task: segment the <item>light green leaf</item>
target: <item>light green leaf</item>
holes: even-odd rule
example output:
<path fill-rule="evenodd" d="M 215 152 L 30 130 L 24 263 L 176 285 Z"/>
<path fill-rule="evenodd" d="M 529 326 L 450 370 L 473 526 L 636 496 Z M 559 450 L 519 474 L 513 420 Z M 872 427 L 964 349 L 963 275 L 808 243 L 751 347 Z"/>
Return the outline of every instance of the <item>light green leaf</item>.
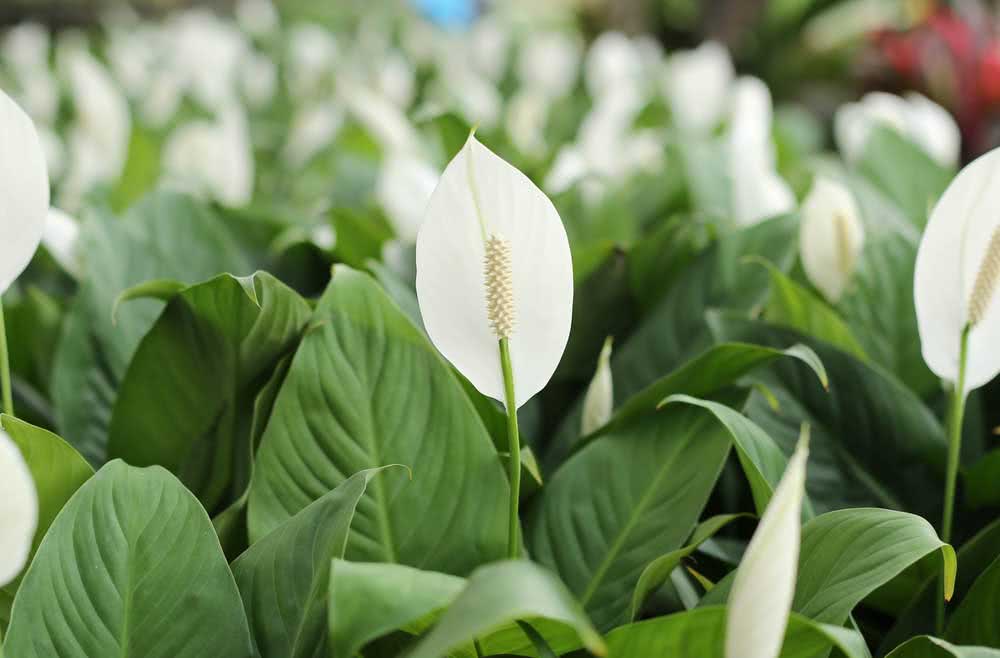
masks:
<path fill-rule="evenodd" d="M 248 441 L 253 404 L 262 378 L 268 375 L 282 356 L 293 350 L 312 312 L 305 300 L 267 273 L 260 273 L 244 281 L 226 274 L 187 288 L 172 297 L 158 320 L 140 343 L 120 385 L 110 424 L 109 454 L 137 465 L 160 464 L 175 473 L 212 511 L 238 497 L 249 483 Z"/>
<path fill-rule="evenodd" d="M 1000 658 L 1000 650 L 985 647 L 967 646 L 956 646 L 938 638 L 929 636 L 920 636 L 911 639 L 898 647 L 888 654 L 885 658 Z"/>
<path fill-rule="evenodd" d="M 309 658 L 327 655 L 327 607 L 331 558 L 343 558 L 356 508 L 370 481 L 383 469 L 377 468 L 357 473 L 335 489 L 311 504 L 252 546 L 233 563 L 233 572 L 242 597 L 258 654 L 262 658 Z"/>
<path fill-rule="evenodd" d="M 1000 649 L 1000 555 L 977 578 L 957 609 L 950 618 L 945 636 L 950 641 L 964 644 L 989 646 Z"/>
<path fill-rule="evenodd" d="M 420 331 L 414 327 L 368 275 L 340 266 L 316 308 L 311 327 L 302 341 L 275 404 L 259 450 L 248 503 L 250 542 L 256 541 L 357 471 L 394 462 L 411 467 L 413 480 L 407 483 L 381 478 L 373 482 L 359 504 L 346 555 L 350 560 L 395 562 L 460 575 L 503 555 L 506 547 L 508 485 L 489 435 L 454 375 Z"/>
<path fill-rule="evenodd" d="M 21 658 L 88 658 L 111 656 L 129 658 L 251 658 L 251 639 L 238 591 L 208 517 L 196 498 L 165 470 L 158 467 L 139 469 L 117 460 L 105 466 L 76 492 L 60 513 L 43 540 L 16 597 L 4 654 Z"/>
<path fill-rule="evenodd" d="M 518 620 L 555 622 L 573 630 L 581 645 L 596 655 L 605 655 L 604 642 L 586 617 L 581 608 L 559 580 L 535 564 L 525 561 L 505 561 L 482 567 L 471 575 L 466 586 L 434 627 L 407 658 L 437 658 L 468 644 Z M 498 653 L 487 641 L 482 641 L 483 649 L 490 655 Z"/>

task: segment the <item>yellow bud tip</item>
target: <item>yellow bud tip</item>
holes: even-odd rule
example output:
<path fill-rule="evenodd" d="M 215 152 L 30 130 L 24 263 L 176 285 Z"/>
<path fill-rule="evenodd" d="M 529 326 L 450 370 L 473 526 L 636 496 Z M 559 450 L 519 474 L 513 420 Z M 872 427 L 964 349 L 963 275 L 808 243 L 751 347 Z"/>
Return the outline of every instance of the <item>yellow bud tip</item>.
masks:
<path fill-rule="evenodd" d="M 497 337 L 502 340 L 511 337 L 515 323 L 515 314 L 511 249 L 508 241 L 496 235 L 492 235 L 486 240 L 484 260 L 484 274 L 487 316 L 490 325 Z"/>
<path fill-rule="evenodd" d="M 968 322 L 970 327 L 976 326 L 986 315 L 996 291 L 997 285 L 1000 280 L 1000 227 L 997 227 L 994 231 L 977 274 L 969 301 Z"/>

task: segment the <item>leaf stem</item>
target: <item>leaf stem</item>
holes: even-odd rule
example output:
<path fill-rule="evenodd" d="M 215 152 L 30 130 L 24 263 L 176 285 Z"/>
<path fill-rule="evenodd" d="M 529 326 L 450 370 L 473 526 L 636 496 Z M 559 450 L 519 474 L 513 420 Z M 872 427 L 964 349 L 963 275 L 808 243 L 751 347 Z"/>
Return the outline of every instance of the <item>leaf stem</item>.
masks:
<path fill-rule="evenodd" d="M 3 410 L 7 415 L 14 416 L 14 410 L 10 371 L 8 347 L 6 334 L 2 300 L 0 300 L 0 389 L 2 389 L 2 394 Z"/>
<path fill-rule="evenodd" d="M 509 461 L 510 501 L 508 543 L 508 558 L 513 559 L 518 559 L 520 542 L 519 533 L 519 518 L 518 514 L 521 472 L 520 463 L 520 442 L 518 425 L 516 401 L 508 338 L 504 338 L 499 340 L 500 358 L 505 390 L 505 403 L 508 419 Z"/>
<path fill-rule="evenodd" d="M 965 400 L 965 382 L 968 351 L 968 340 L 971 326 L 966 326 L 962 331 L 960 344 L 958 377 L 953 389 L 950 403 L 948 419 L 948 450 L 941 533 L 941 539 L 947 543 L 951 543 L 952 537 L 955 493 L 960 459 Z M 944 620 L 944 598 L 943 593 L 944 581 L 942 576 L 942 595 L 938 600 L 936 622 L 938 636 L 943 632 Z"/>

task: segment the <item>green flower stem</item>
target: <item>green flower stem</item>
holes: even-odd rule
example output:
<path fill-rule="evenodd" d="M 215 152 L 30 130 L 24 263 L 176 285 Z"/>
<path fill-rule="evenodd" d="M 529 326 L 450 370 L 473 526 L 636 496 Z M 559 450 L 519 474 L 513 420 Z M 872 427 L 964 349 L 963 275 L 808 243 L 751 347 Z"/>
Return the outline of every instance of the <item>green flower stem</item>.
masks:
<path fill-rule="evenodd" d="M 968 338 L 971 327 L 966 325 L 961 335 L 958 377 L 953 389 L 950 404 L 948 420 L 948 451 L 941 532 L 941 539 L 947 543 L 951 543 L 952 535 L 955 493 L 960 459 L 963 421 L 966 396 L 965 381 L 968 352 Z M 937 634 L 943 633 L 945 611 L 944 590 L 944 581 L 942 576 L 941 581 L 941 595 L 938 599 L 936 620 Z"/>
<path fill-rule="evenodd" d="M 8 348 L 3 311 L 2 300 L 0 300 L 0 388 L 2 392 L 3 412 L 11 416 L 14 416 L 14 411 L 10 372 Z"/>
<path fill-rule="evenodd" d="M 508 544 L 508 558 L 517 559 L 519 555 L 519 518 L 518 513 L 521 471 L 520 464 L 520 444 L 514 383 L 510 355 L 508 338 L 504 338 L 499 341 L 500 357 L 505 390 L 505 399 L 508 418 L 509 462 L 510 500 Z"/>

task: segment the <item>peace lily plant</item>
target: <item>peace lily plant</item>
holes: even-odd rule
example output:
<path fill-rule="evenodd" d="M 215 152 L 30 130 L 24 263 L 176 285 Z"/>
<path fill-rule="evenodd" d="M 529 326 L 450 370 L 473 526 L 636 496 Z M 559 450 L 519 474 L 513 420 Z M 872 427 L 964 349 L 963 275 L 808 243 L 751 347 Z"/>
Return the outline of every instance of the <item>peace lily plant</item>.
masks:
<path fill-rule="evenodd" d="M 508 416 L 510 501 L 508 555 L 513 558 L 519 554 L 518 507 L 520 484 L 520 439 L 516 411 L 546 385 L 560 361 L 569 336 L 573 299 L 573 272 L 568 240 L 561 219 L 549 199 L 524 175 L 481 144 L 473 134 L 445 170 L 431 197 L 417 238 L 416 261 L 416 289 L 424 325 L 436 348 L 483 394 L 504 404 Z"/>

